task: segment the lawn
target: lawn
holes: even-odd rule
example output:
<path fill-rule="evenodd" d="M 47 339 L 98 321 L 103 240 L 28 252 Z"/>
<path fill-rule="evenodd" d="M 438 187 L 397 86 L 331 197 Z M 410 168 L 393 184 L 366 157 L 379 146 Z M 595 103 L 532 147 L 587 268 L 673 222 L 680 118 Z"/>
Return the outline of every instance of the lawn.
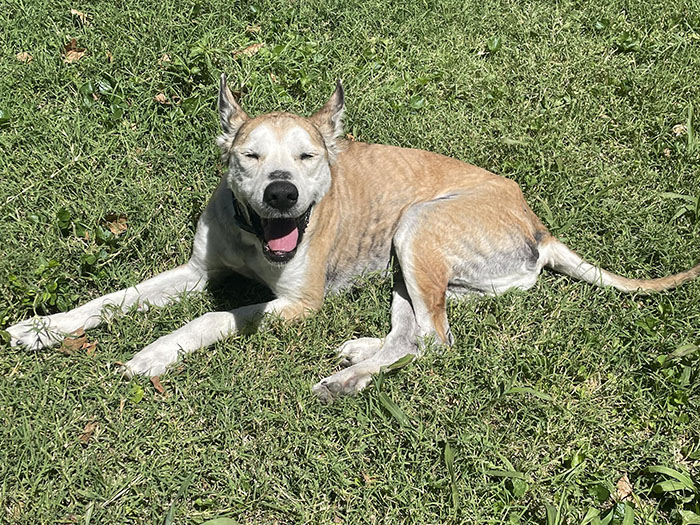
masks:
<path fill-rule="evenodd" d="M 686 269 L 700 260 L 700 125 L 700 20 L 698 4 L 691 1 L 454 1 L 204 0 L 187 3 L 0 0 L 5 17 L 0 47 L 0 329 L 32 315 L 67 309 L 104 293 L 133 284 L 188 260 L 196 220 L 223 171 L 215 144 L 217 75 L 226 71 L 231 87 L 249 113 L 285 110 L 309 114 L 329 96 L 338 77 L 346 88 L 347 131 L 358 140 L 429 149 L 468 161 L 518 181 L 533 209 L 557 236 L 592 262 L 631 277 L 655 277 Z M 700 522 L 700 281 L 653 296 L 618 293 L 545 272 L 533 290 L 450 305 L 449 316 L 456 343 L 381 378 L 359 395 L 324 407 L 311 394 L 311 386 L 336 368 L 334 349 L 348 338 L 387 333 L 391 284 L 383 276 L 370 276 L 351 291 L 330 298 L 318 315 L 291 326 L 272 319 L 264 332 L 233 337 L 191 355 L 161 378 L 162 389 L 143 378 L 124 380 L 114 369 L 143 346 L 206 311 L 251 303 L 265 292 L 236 281 L 164 308 L 120 317 L 89 333 L 86 344 L 34 352 L 2 346 L 0 360 L 0 523 L 201 523 L 220 517 L 235 523 L 676 523 Z"/>

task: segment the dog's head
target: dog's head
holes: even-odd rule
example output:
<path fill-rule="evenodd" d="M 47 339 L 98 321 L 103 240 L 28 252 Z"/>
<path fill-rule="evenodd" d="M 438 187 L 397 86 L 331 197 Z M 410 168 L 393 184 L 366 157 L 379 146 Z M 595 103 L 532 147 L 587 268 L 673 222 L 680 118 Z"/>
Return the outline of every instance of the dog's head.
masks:
<path fill-rule="evenodd" d="M 334 93 L 322 108 L 309 118 L 287 113 L 273 113 L 251 118 L 238 105 L 227 86 L 225 75 L 222 74 L 219 95 L 219 111 L 223 133 L 217 141 L 227 168 L 227 182 L 235 198 L 234 207 L 243 227 L 260 238 L 264 255 L 271 262 L 281 264 L 290 261 L 300 244 L 314 206 L 321 200 L 331 186 L 330 168 L 338 153 L 337 138 L 342 132 L 342 117 L 344 109 L 343 86 L 338 82 Z"/>

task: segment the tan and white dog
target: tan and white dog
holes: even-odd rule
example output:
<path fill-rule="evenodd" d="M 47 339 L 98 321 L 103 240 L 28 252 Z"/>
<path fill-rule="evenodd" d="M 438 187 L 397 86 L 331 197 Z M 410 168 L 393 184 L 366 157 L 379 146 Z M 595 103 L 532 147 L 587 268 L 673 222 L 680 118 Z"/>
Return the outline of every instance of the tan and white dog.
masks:
<path fill-rule="evenodd" d="M 687 271 L 661 279 L 635 280 L 613 275 L 586 262 L 551 235 L 527 205 L 516 183 L 479 168 L 431 152 L 341 140 L 344 96 L 340 82 L 328 102 L 310 118 L 282 112 L 249 118 L 234 100 L 222 74 L 219 96 L 219 109 L 223 133 L 218 139 L 227 171 L 199 221 L 190 262 L 130 288 L 103 296 L 68 312 L 25 321 L 9 328 L 12 344 L 38 348 L 57 344 L 69 331 L 95 327 L 116 310 L 163 305 L 184 292 L 202 290 L 213 276 L 230 270 L 263 283 L 276 295 L 274 300 L 229 311 L 207 313 L 145 347 L 124 365 L 129 374 L 158 375 L 185 353 L 214 343 L 268 313 L 287 319 L 302 318 L 320 308 L 327 293 L 348 287 L 359 274 L 388 268 L 393 251 L 398 271 L 393 292 L 390 333 L 385 338 L 363 338 L 346 342 L 339 349 L 345 368 L 315 385 L 312 390 L 324 401 L 362 390 L 379 370 L 409 354 L 417 354 L 425 337 L 449 345 L 452 341 L 445 308 L 447 296 L 498 294 L 512 288 L 527 289 L 534 285 L 543 266 L 598 285 L 612 286 L 624 291 L 657 291 L 671 288 L 700 275 L 700 264 Z"/>

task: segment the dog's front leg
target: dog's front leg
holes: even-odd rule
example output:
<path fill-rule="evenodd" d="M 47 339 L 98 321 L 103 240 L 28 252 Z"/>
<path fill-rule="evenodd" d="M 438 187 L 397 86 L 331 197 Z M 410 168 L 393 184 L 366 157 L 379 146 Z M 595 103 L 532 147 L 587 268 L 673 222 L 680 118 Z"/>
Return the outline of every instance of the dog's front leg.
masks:
<path fill-rule="evenodd" d="M 150 305 L 161 306 L 174 300 L 179 293 L 203 290 L 207 281 L 207 274 L 196 265 L 189 263 L 162 273 L 135 286 L 102 296 L 70 311 L 26 320 L 7 329 L 10 335 L 11 346 L 25 346 L 31 349 L 39 349 L 59 344 L 66 335 L 80 328 L 88 329 L 97 327 L 106 318 L 116 312 L 125 312 L 135 304 L 142 308 L 146 308 Z"/>
<path fill-rule="evenodd" d="M 176 362 L 180 356 L 203 347 L 207 347 L 224 338 L 260 321 L 267 314 L 277 315 L 288 320 L 303 317 L 314 309 L 300 302 L 282 298 L 272 301 L 243 307 L 227 312 L 210 312 L 188 323 L 177 330 L 156 340 L 139 352 L 123 366 L 127 375 L 135 375 L 154 376 L 162 374 L 168 366 Z"/>

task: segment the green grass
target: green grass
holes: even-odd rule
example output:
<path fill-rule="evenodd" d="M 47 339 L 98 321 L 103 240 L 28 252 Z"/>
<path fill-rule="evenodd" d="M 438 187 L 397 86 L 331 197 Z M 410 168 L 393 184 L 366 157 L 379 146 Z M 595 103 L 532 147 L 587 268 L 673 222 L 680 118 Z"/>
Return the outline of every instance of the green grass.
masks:
<path fill-rule="evenodd" d="M 218 124 L 215 106 L 218 74 L 224 70 L 249 113 L 284 109 L 309 114 L 328 97 L 338 76 L 346 87 L 347 130 L 360 140 L 436 150 L 495 171 L 520 182 L 530 203 L 555 234 L 587 258 L 631 277 L 651 277 L 682 270 L 700 259 L 700 151 L 695 120 L 700 106 L 700 19 L 696 3 L 674 0 L 589 2 L 529 0 L 523 2 L 233 1 L 203 0 L 185 7 L 153 2 L 0 2 L 5 18 L 0 49 L 0 328 L 32 315 L 73 306 L 187 261 L 196 220 L 222 172 L 214 142 Z M 619 524 L 632 512 L 637 523 L 692 523 L 691 512 L 700 513 L 700 352 L 700 309 L 700 282 L 651 297 L 624 295 L 547 273 L 532 291 L 451 305 L 448 315 L 458 344 L 444 353 L 434 352 L 377 382 L 359 396 L 322 407 L 309 388 L 335 368 L 334 349 L 347 338 L 388 332 L 390 284 L 376 277 L 351 292 L 330 298 L 318 315 L 294 326 L 273 322 L 264 333 L 233 337 L 192 355 L 161 379 L 167 393 L 159 394 L 147 380 L 126 381 L 113 369 L 146 344 L 210 309 L 249 303 L 259 294 L 240 285 L 186 299 L 177 305 L 118 318 L 88 335 L 98 342 L 95 354 L 1 349 L 0 365 L 0 523 L 164 523 L 170 510 L 176 523 L 199 523 L 220 516 L 242 523 L 579 523 L 597 513 Z M 107 231 L 104 218 L 111 213 L 126 215 L 128 231 L 116 237 Z M 77 63 L 63 63 L 64 47 L 73 37 L 86 53 Z M 623 503 L 615 499 L 615 485 L 626 472 L 634 491 Z M 657 465 L 694 476 L 694 485 L 673 486 L 674 477 Z M 234 53 L 259 42 L 266 45 L 251 56 Z M 73 8 L 88 14 L 88 26 L 69 12 Z M 153 100 L 162 92 L 170 105 Z M 30 63 L 15 57 L 30 52 Z"/>

